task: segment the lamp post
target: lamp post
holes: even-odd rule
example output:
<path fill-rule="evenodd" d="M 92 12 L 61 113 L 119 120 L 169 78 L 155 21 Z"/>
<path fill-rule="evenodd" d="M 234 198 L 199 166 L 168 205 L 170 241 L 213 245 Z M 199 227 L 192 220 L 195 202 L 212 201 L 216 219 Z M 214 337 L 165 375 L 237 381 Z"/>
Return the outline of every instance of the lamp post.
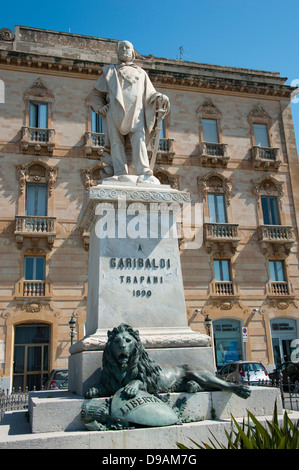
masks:
<path fill-rule="evenodd" d="M 73 316 L 72 314 L 71 320 L 69 322 L 70 333 L 71 339 L 71 345 L 73 345 L 73 339 L 76 333 L 75 334 L 74 330 L 76 326 L 76 321 Z"/>
<path fill-rule="evenodd" d="M 208 313 L 205 318 L 205 326 L 209 337 L 210 335 L 211 337 L 211 330 L 212 320 L 209 316 Z"/>

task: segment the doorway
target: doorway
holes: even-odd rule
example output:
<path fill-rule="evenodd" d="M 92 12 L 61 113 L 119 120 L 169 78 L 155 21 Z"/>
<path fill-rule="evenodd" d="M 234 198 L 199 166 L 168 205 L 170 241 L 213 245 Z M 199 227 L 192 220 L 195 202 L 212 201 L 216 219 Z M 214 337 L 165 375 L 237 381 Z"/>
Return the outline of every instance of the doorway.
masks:
<path fill-rule="evenodd" d="M 49 374 L 49 354 L 50 332 L 50 326 L 39 323 L 29 323 L 15 326 L 14 360 L 13 365 L 13 388 L 25 391 L 27 387 L 29 391 L 34 389 L 41 390 L 43 385 L 47 379 Z"/>
<path fill-rule="evenodd" d="M 277 367 L 284 362 L 291 361 L 291 355 L 293 348 L 291 348 L 291 344 L 293 340 L 297 338 L 296 324 L 295 320 L 290 319 L 280 318 L 271 321 L 271 327 L 272 341 L 273 353 L 275 365 Z"/>

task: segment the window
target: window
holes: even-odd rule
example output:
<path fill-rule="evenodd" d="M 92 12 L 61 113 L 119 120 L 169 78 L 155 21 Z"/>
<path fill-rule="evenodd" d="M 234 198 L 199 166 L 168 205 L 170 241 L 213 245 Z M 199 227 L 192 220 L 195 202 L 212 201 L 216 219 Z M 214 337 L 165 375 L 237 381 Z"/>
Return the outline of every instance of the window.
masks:
<path fill-rule="evenodd" d="M 45 258 L 43 257 L 25 257 L 24 274 L 24 279 L 30 281 L 44 281 L 45 279 Z"/>
<path fill-rule="evenodd" d="M 222 194 L 208 193 L 208 199 L 209 217 L 209 221 L 213 223 L 226 223 L 227 221 L 225 202 L 225 198 L 224 194 Z"/>
<path fill-rule="evenodd" d="M 216 119 L 202 119 L 203 134 L 203 138 L 205 142 L 215 143 L 219 143 L 219 139 L 217 121 Z"/>
<path fill-rule="evenodd" d="M 103 133 L 103 127 L 102 116 L 99 114 L 93 111 L 93 109 L 91 109 L 91 132 L 94 133 Z"/>
<path fill-rule="evenodd" d="M 165 121 L 164 118 L 161 123 L 161 127 L 160 138 L 162 139 L 166 139 Z"/>
<path fill-rule="evenodd" d="M 230 261 L 228 260 L 224 260 L 220 259 L 218 260 L 214 260 L 214 273 L 215 281 L 226 281 L 230 282 L 231 281 L 230 270 Z"/>
<path fill-rule="evenodd" d="M 266 124 L 254 124 L 253 122 L 253 127 L 255 144 L 256 146 L 265 147 L 270 147 L 268 132 Z"/>
<path fill-rule="evenodd" d="M 46 184 L 26 183 L 26 215 L 33 216 L 47 216 L 47 189 L 48 189 Z"/>
<path fill-rule="evenodd" d="M 278 208 L 277 198 L 275 197 L 262 196 L 261 198 L 262 208 L 264 223 L 266 225 L 280 225 L 279 215 Z"/>
<path fill-rule="evenodd" d="M 282 261 L 278 261 L 274 260 L 276 261 L 269 261 L 270 274 L 270 278 L 271 282 L 284 282 L 286 281 L 285 277 L 284 262 Z"/>
<path fill-rule="evenodd" d="M 30 102 L 29 107 L 29 127 L 44 129 L 48 128 L 48 104 L 46 103 Z"/>

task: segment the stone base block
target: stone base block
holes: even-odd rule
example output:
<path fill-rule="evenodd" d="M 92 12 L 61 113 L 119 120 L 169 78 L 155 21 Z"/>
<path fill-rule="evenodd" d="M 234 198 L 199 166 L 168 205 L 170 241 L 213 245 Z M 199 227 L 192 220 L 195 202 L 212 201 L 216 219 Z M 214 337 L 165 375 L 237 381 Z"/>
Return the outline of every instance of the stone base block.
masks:
<path fill-rule="evenodd" d="M 155 463 L 146 459 L 153 456 L 147 453 L 143 449 L 177 449 L 177 442 L 195 448 L 190 439 L 200 444 L 209 440 L 211 431 L 219 442 L 225 445 L 227 441 L 225 431 L 230 432 L 231 428 L 230 412 L 240 422 L 247 414 L 247 409 L 252 412 L 263 425 L 272 419 L 275 400 L 278 404 L 279 421 L 282 422 L 283 412 L 279 390 L 275 388 L 257 387 L 251 387 L 252 393 L 251 397 L 245 400 L 226 392 L 203 392 L 195 394 L 171 394 L 171 400 L 175 401 L 178 396 L 189 395 L 185 412 L 196 413 L 200 418 L 205 417 L 202 421 L 162 427 L 142 428 L 117 431 L 83 431 L 80 415 L 84 399 L 67 392 L 39 392 L 31 393 L 30 404 L 31 426 L 26 420 L 25 411 L 7 412 L 0 425 L 0 449 L 107 449 L 111 450 L 128 449 L 135 450 L 142 449 L 142 454 L 137 454 L 148 463 Z M 287 414 L 294 423 L 299 419 L 299 412 L 292 411 Z M 211 409 L 216 419 L 211 420 Z"/>
<path fill-rule="evenodd" d="M 215 392 L 201 392 L 193 394 L 185 393 L 170 393 L 169 406 L 173 406 L 179 398 L 186 397 L 186 406 L 183 413 L 182 418 L 187 420 L 190 416 L 194 420 L 210 419 L 214 417 L 221 420 L 230 419 L 230 415 L 233 414 L 235 418 L 247 417 L 247 409 L 257 416 L 270 415 L 273 413 L 275 400 L 278 405 L 278 413 L 282 414 L 282 404 L 279 389 L 275 388 L 259 387 L 251 387 L 252 392 L 250 397 L 245 400 L 231 393 L 219 391 Z M 84 430 L 85 423 L 81 418 L 81 410 L 85 399 L 68 392 L 50 392 L 46 391 L 44 392 L 36 392 L 30 393 L 30 399 L 29 408 L 31 427 L 32 433 L 41 433 L 65 431 L 77 431 Z M 103 404 L 106 399 L 99 399 L 99 403 L 103 400 Z"/>
<path fill-rule="evenodd" d="M 102 359 L 103 351 L 84 351 L 69 356 L 69 391 L 74 392 L 79 395 L 84 395 L 90 388 L 98 383 L 100 376 L 100 368 L 102 364 Z M 213 366 L 213 355 L 211 347 L 187 347 L 185 348 L 166 348 L 148 349 L 147 351 L 151 359 L 157 362 L 161 362 L 173 364 L 189 364 L 195 366 L 199 366 L 214 373 Z"/>

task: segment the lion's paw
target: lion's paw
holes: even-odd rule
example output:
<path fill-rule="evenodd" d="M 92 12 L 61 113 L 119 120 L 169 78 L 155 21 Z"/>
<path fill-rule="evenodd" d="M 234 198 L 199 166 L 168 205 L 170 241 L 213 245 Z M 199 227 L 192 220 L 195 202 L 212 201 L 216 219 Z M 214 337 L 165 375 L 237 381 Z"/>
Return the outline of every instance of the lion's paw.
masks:
<path fill-rule="evenodd" d="M 186 391 L 189 393 L 195 393 L 203 390 L 201 386 L 195 381 L 191 380 L 193 381 L 188 381 L 186 385 Z"/>
<path fill-rule="evenodd" d="M 99 396 L 99 389 L 95 387 L 90 388 L 87 392 L 86 391 L 85 398 L 90 399 L 95 398 Z"/>

